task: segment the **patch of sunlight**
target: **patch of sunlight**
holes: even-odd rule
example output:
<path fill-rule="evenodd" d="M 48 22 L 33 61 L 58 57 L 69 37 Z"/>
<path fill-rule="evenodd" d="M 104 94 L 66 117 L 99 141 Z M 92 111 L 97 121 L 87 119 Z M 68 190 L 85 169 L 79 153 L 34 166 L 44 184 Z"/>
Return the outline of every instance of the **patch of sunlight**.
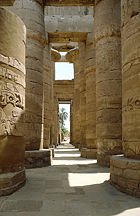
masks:
<path fill-rule="evenodd" d="M 136 208 L 134 208 L 127 210 L 126 210 L 118 214 L 114 214 L 111 216 L 140 216 L 140 207 Z"/>
<path fill-rule="evenodd" d="M 110 174 L 108 173 L 69 173 L 68 175 L 68 179 L 70 187 L 83 186 L 89 185 L 100 184 L 107 180 L 109 180 L 109 178 Z"/>
<path fill-rule="evenodd" d="M 52 165 L 57 166 L 62 166 L 67 165 L 65 166 L 70 165 L 88 165 L 97 163 L 97 160 L 91 160 L 85 159 L 84 161 L 81 157 L 81 160 L 75 160 L 77 159 L 73 160 L 66 160 L 68 159 L 64 160 L 59 159 L 61 160 L 55 160 L 55 158 L 52 162 Z"/>
<path fill-rule="evenodd" d="M 75 154 L 71 153 L 73 154 L 57 154 L 54 156 L 58 158 L 61 157 L 68 157 L 66 158 L 73 157 L 77 157 L 75 158 L 80 157 L 81 154 L 79 153 Z"/>

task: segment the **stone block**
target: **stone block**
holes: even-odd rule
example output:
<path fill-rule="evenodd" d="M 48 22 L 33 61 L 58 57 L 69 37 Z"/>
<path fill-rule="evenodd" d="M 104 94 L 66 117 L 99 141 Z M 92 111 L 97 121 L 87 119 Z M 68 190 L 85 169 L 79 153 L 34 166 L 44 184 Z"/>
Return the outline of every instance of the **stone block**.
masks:
<path fill-rule="evenodd" d="M 111 184 L 115 186 L 117 189 L 121 191 L 137 197 L 140 197 L 140 186 L 139 188 L 140 180 L 140 160 L 135 160 L 126 158 L 122 155 L 111 156 L 110 169 L 110 180 Z"/>
<path fill-rule="evenodd" d="M 50 149 L 44 149 L 42 150 L 26 151 L 25 152 L 25 168 L 29 169 L 32 168 L 37 168 L 49 166 L 51 165 L 52 154 Z"/>

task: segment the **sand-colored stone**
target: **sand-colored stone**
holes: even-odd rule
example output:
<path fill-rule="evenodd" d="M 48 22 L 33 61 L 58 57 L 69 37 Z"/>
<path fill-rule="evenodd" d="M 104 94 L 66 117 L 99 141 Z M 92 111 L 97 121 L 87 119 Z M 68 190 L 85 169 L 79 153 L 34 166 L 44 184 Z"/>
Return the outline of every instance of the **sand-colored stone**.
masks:
<path fill-rule="evenodd" d="M 140 34 L 139 30 L 140 20 L 140 13 L 139 15 L 140 7 L 140 2 L 132 0 L 131 2 L 127 0 L 122 0 L 121 5 L 122 37 L 122 141 L 124 156 L 119 156 L 111 158 L 110 182 L 119 190 L 131 195 L 135 196 L 140 197 L 140 144 L 140 108 L 140 93 L 140 78 L 139 74 L 140 60 L 140 49 L 138 48 L 140 40 Z"/>
<path fill-rule="evenodd" d="M 109 166 L 110 160 L 110 155 L 122 153 L 121 140 L 122 129 L 121 122 L 121 99 L 122 95 L 121 88 L 122 83 L 121 72 L 121 47 L 120 28 L 121 26 L 120 1 L 112 0 L 108 0 L 106 1 L 102 0 L 100 1 L 96 1 L 95 8 L 95 32 L 96 54 L 96 110 L 97 108 L 96 117 L 96 125 L 97 147 L 97 159 L 99 164 L 105 166 Z"/>
<path fill-rule="evenodd" d="M 15 0 L 0 0 L 0 6 L 12 6 Z"/>
<path fill-rule="evenodd" d="M 54 6 L 86 6 L 84 5 L 93 6 L 94 4 L 94 0 L 47 0 L 46 3 L 47 6 L 51 6 L 49 5 Z"/>
<path fill-rule="evenodd" d="M 16 0 L 12 7 L 7 8 L 15 13 L 22 19 L 25 24 L 27 28 L 27 34 L 26 57 L 26 110 L 24 118 L 25 122 L 24 130 L 25 136 L 26 146 L 26 150 L 36 150 L 40 149 L 41 144 L 42 122 L 42 118 L 43 96 L 43 53 L 45 38 L 45 33 L 43 9 L 41 5 L 34 0 L 33 1 L 27 0 Z"/>
<path fill-rule="evenodd" d="M 12 193 L 18 189 L 25 184 L 25 173 L 18 178 L 17 173 L 24 173 L 24 154 L 25 146 L 23 129 L 24 127 L 24 119 L 23 117 L 25 109 L 25 54 L 26 32 L 25 26 L 23 23 L 16 15 L 0 7 L 0 195 L 6 195 Z M 7 178 L 7 187 L 5 186 Z M 2 174 L 5 173 L 5 176 Z M 13 177 L 15 180 L 14 182 Z M 11 175 L 8 174 L 11 173 Z"/>
<path fill-rule="evenodd" d="M 129 1 L 123 0 L 122 3 L 122 106 L 123 110 L 122 117 L 122 139 L 123 143 L 124 156 L 127 157 L 140 160 L 140 76 L 139 72 L 140 64 L 140 47 L 139 49 L 140 37 L 139 27 L 140 25 L 140 1 Z"/>
<path fill-rule="evenodd" d="M 92 32 L 91 36 L 89 34 L 89 36 L 86 43 L 86 66 L 85 70 L 86 82 L 86 148 L 87 146 L 86 157 L 89 158 L 96 158 L 96 151 L 97 153 L 96 146 L 96 64 L 95 55 L 94 36 Z M 91 41 L 90 42 L 90 37 L 91 37 Z"/>

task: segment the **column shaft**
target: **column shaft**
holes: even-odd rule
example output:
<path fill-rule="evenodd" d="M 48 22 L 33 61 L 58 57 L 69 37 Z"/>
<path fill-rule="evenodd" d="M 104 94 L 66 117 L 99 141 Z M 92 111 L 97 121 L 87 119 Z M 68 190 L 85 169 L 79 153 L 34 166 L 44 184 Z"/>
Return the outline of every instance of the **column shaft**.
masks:
<path fill-rule="evenodd" d="M 121 87 L 122 83 L 121 70 L 121 50 L 120 27 L 121 23 L 120 16 L 120 0 L 116 1 L 117 0 L 95 0 L 95 32 L 96 54 L 96 106 L 97 110 L 96 117 L 97 148 L 97 159 L 99 164 L 105 166 L 109 166 L 110 160 L 110 155 L 122 153 L 121 137 L 122 129 L 121 109 L 122 103 L 121 94 L 122 96 Z"/>

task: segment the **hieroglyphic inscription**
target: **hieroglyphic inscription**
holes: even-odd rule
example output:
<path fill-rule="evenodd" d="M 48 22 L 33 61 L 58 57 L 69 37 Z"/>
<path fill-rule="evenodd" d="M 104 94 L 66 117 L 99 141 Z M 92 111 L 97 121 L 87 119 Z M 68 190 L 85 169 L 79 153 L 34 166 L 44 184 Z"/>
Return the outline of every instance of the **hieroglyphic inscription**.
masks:
<path fill-rule="evenodd" d="M 22 109 L 24 108 L 23 103 L 23 99 L 19 92 L 15 86 L 14 84 L 3 82 L 1 83 L 0 81 L 0 107 L 2 107 L 2 108 L 6 106 L 7 104 L 11 103 L 14 107 L 18 107 Z"/>
<path fill-rule="evenodd" d="M 21 132 L 19 126 L 17 128 L 17 122 L 18 122 L 20 117 L 24 110 L 24 99 L 22 95 L 20 93 L 15 85 L 15 83 L 9 83 L 2 81 L 0 81 L 0 134 L 1 136 L 6 135 L 20 135 Z"/>
<path fill-rule="evenodd" d="M 136 109 L 140 109 L 140 98 L 138 97 L 132 98 L 134 97 L 130 98 L 127 100 L 127 103 L 125 107 L 124 106 L 124 111 L 131 111 Z"/>
<path fill-rule="evenodd" d="M 16 59 L 12 57 L 8 57 L 1 54 L 0 55 L 0 63 L 3 63 L 15 68 L 16 69 L 18 69 L 19 70 L 25 74 L 25 66 L 20 62 Z"/>
<path fill-rule="evenodd" d="M 17 74 L 13 71 L 9 69 L 2 67 L 0 67 L 0 80 L 3 79 L 4 79 L 10 80 L 18 84 L 25 86 L 25 83 L 24 76 L 25 75 L 21 76 Z"/>

